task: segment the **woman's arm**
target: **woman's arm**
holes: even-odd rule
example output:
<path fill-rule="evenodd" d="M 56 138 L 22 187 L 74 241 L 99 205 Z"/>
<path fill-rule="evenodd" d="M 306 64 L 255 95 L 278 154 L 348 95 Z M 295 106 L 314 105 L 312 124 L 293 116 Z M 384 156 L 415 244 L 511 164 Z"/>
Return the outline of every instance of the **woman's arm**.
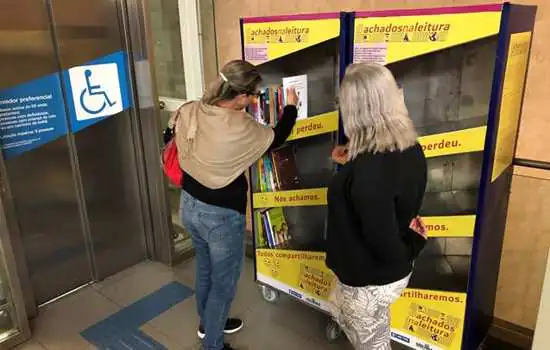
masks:
<path fill-rule="evenodd" d="M 283 112 L 281 119 L 274 128 L 275 137 L 272 143 L 268 149 L 271 150 L 280 146 L 284 144 L 290 135 L 295 124 L 296 123 L 297 115 L 298 96 L 294 88 L 290 88 L 286 90 L 286 99 L 287 105 L 284 107 Z"/>
<path fill-rule="evenodd" d="M 295 105 L 286 105 L 283 111 L 283 114 L 281 119 L 274 128 L 274 132 L 275 136 L 273 141 L 269 148 L 271 150 L 280 146 L 284 144 L 291 133 L 294 126 L 296 122 L 297 116 L 297 109 Z"/>

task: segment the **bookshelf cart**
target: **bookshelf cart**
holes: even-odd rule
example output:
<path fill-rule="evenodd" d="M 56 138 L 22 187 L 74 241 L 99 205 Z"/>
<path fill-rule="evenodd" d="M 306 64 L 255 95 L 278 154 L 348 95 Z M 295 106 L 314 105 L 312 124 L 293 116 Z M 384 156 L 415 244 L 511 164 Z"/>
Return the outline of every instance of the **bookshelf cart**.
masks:
<path fill-rule="evenodd" d="M 261 122 L 272 125 L 276 124 L 283 104 L 282 84 L 290 77 L 301 77 L 302 87 L 297 89 L 300 98 L 299 119 L 286 144 L 266 155 L 250 169 L 250 177 L 252 196 L 252 219 L 254 231 L 256 278 L 261 285 L 263 298 L 270 302 L 276 301 L 280 291 L 323 311 L 327 310 L 326 303 L 334 277 L 324 266 L 326 207 L 326 194 L 328 184 L 336 168 L 330 157 L 332 148 L 338 141 L 339 117 L 336 105 L 336 96 L 341 72 L 346 62 L 341 59 L 350 55 L 342 54 L 347 42 L 341 33 L 346 31 L 343 27 L 347 22 L 347 16 L 339 13 L 241 19 L 241 28 L 244 58 L 258 66 L 266 86 L 264 93 L 249 111 Z M 328 322 L 327 335 L 331 340 L 338 338 L 340 329 L 332 322 Z M 307 91 L 302 90 L 305 81 L 307 85 Z"/>
<path fill-rule="evenodd" d="M 477 349 L 492 320 L 514 156 L 536 8 L 505 3 L 445 8 L 358 12 L 351 14 L 352 62 L 375 62 L 386 65 L 393 73 L 403 89 L 406 103 L 428 160 L 428 184 L 421 212 L 429 229 L 428 245 L 417 260 L 409 287 L 392 307 L 392 340 L 415 349 Z"/>
<path fill-rule="evenodd" d="M 492 322 L 500 260 L 520 117 L 532 38 L 536 7 L 503 3 L 457 7 L 357 12 L 342 14 L 301 15 L 263 18 L 248 18 L 241 20 L 243 57 L 257 65 L 265 79 L 276 89 L 284 77 L 307 74 L 308 117 L 299 121 L 286 145 L 266 156 L 250 170 L 254 232 L 256 277 L 266 301 L 275 302 L 281 291 L 325 312 L 334 277 L 324 264 L 326 208 L 326 187 L 335 169 L 330 159 L 331 147 L 342 138 L 334 102 L 339 80 L 347 64 L 354 62 L 374 62 L 386 65 L 393 73 L 404 92 L 404 97 L 428 161 L 428 184 L 421 212 L 429 231 L 428 244 L 416 262 L 410 285 L 392 307 L 392 340 L 414 349 L 439 349 L 452 350 L 477 348 Z M 276 123 L 276 108 L 264 101 L 257 108 L 271 110 L 256 115 L 267 123 Z M 329 321 L 326 331 L 328 340 L 336 340 L 340 334 L 338 327 Z"/>

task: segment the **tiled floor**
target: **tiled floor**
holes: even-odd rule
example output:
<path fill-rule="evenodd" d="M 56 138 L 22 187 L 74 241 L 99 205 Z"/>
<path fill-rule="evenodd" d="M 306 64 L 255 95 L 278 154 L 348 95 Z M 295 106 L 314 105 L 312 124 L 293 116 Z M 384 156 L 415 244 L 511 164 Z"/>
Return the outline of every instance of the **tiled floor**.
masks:
<path fill-rule="evenodd" d="M 33 340 L 19 348 L 25 350 L 86 350 L 96 348 L 79 335 L 82 331 L 173 281 L 177 281 L 192 288 L 194 283 L 194 262 L 188 262 L 174 268 L 169 268 L 159 263 L 143 262 L 100 283 L 82 290 L 77 293 L 48 306 L 41 310 L 40 316 L 33 323 Z M 227 338 L 238 350 L 297 350 L 352 349 L 344 340 L 338 344 L 328 345 L 324 337 L 324 328 L 328 317 L 283 295 L 275 306 L 263 300 L 257 286 L 253 280 L 253 264 L 247 260 L 239 286 L 238 294 L 233 305 L 232 315 L 242 317 L 246 322 L 246 328 L 236 335 Z M 195 310 L 194 297 L 190 297 L 160 315 L 141 327 L 141 331 L 169 349 L 199 349 L 196 333 L 198 322 Z"/>

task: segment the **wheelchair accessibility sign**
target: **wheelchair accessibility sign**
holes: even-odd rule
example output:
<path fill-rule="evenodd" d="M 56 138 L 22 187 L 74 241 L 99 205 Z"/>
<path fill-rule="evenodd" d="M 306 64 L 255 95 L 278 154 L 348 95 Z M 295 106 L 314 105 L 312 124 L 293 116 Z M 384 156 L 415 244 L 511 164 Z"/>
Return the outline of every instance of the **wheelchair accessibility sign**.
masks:
<path fill-rule="evenodd" d="M 75 102 L 76 118 L 79 121 L 103 117 L 116 114 L 123 110 L 121 93 L 120 88 L 120 81 L 118 75 L 118 68 L 116 63 L 109 63 L 107 64 L 102 64 L 81 66 L 69 69 L 69 73 L 71 84 L 73 101 Z"/>
<path fill-rule="evenodd" d="M 121 51 L 83 65 L 70 68 L 65 75 L 65 81 L 68 87 L 67 98 L 71 113 L 71 127 L 74 132 L 81 130 L 86 127 L 96 123 L 103 119 L 117 114 L 129 108 L 130 104 L 128 89 L 128 80 L 127 67 L 124 53 Z"/>

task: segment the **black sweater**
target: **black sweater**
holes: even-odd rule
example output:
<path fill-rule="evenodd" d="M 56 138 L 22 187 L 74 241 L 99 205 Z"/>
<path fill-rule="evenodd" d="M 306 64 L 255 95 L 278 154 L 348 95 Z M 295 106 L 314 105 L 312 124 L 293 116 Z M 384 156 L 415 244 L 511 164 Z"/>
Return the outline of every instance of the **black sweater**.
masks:
<path fill-rule="evenodd" d="M 369 285 L 385 285 L 399 280 L 407 276 L 412 270 L 412 263 L 425 245 L 425 239 L 409 228 L 411 220 L 418 215 L 425 191 L 427 179 L 427 165 L 421 146 L 418 144 L 402 152 L 392 152 L 373 154 L 364 153 L 346 164 L 332 179 L 328 191 L 327 261 L 327 265 L 337 276 L 342 283 L 355 287 L 361 287 Z"/>
<path fill-rule="evenodd" d="M 223 188 L 217 189 L 211 189 L 204 186 L 184 171 L 182 188 L 193 197 L 205 203 L 220 207 L 231 209 L 235 210 L 242 214 L 246 214 L 248 184 L 245 177 L 244 173 L 231 183 Z M 282 117 L 274 128 L 274 139 L 269 150 L 280 146 L 285 143 L 291 132 L 296 122 L 297 114 L 297 110 L 295 106 L 285 106 Z"/>

